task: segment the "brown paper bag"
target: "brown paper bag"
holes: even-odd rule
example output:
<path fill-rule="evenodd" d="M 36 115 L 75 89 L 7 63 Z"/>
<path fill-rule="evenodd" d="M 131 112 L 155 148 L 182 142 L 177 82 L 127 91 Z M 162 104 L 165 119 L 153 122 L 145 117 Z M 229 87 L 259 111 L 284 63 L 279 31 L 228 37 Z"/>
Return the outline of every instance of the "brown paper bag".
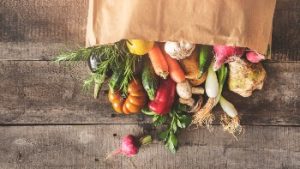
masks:
<path fill-rule="evenodd" d="M 89 0 L 89 7 L 86 42 L 87 46 L 92 46 L 102 44 L 113 43 L 122 39 L 142 39 L 154 41 L 177 41 L 184 40 L 199 44 L 207 44 L 211 45 L 216 44 L 240 46 L 250 48 L 264 54 L 266 51 L 272 35 L 272 23 L 276 0 Z"/>

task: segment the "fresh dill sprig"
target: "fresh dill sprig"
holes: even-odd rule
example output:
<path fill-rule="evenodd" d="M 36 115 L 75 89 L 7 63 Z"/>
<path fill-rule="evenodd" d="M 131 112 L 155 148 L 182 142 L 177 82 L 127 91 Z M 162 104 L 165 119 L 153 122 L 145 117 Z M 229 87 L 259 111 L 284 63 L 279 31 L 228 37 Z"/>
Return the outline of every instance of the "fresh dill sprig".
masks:
<path fill-rule="evenodd" d="M 124 69 L 123 78 L 123 80 L 120 85 L 120 89 L 124 94 L 128 94 L 127 93 L 128 86 L 131 81 L 134 77 L 134 70 L 136 62 L 138 57 L 134 56 L 130 55 L 132 54 L 127 54 L 125 59 L 125 65 L 123 69 Z"/>
<path fill-rule="evenodd" d="M 107 77 L 107 73 L 110 71 L 114 72 L 118 70 L 122 72 L 123 80 L 117 85 L 119 86 L 118 90 L 122 91 L 125 94 L 127 94 L 127 89 L 129 84 L 134 77 L 134 70 L 137 59 L 137 57 L 132 54 L 130 54 L 126 46 L 126 40 L 122 40 L 110 45 L 104 45 L 85 48 L 81 48 L 75 51 L 67 52 L 63 53 L 56 57 L 55 62 L 67 61 L 87 61 L 91 57 L 96 57 L 99 62 L 96 70 L 92 73 L 89 76 L 85 81 L 84 79 L 83 88 L 85 90 L 90 90 L 94 85 L 94 96 L 97 97 L 99 91 L 102 85 Z M 71 62 L 76 63 L 78 62 Z"/>
<path fill-rule="evenodd" d="M 81 48 L 77 50 L 73 51 L 67 52 L 62 53 L 55 58 L 56 63 L 57 62 L 66 61 L 81 61 L 88 60 L 91 55 L 97 50 L 101 47 L 97 46 L 95 47 Z"/>

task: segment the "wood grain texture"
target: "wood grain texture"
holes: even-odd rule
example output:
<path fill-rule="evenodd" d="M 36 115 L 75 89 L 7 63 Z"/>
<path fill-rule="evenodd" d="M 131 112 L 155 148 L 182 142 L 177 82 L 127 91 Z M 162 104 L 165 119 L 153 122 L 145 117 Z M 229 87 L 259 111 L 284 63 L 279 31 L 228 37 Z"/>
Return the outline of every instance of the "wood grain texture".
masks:
<path fill-rule="evenodd" d="M 214 133 L 210 133 L 205 129 L 200 129 L 189 131 L 185 130 L 179 135 L 180 147 L 176 155 L 167 151 L 161 142 L 155 140 L 153 144 L 141 148 L 139 154 L 133 158 L 129 158 L 118 156 L 104 161 L 106 155 L 120 146 L 120 138 L 129 133 L 141 134 L 157 132 L 150 128 L 133 125 L 92 125 L 90 126 L 41 126 L 7 127 L 0 127 L 0 168 L 7 169 L 22 169 L 26 168 L 35 169 L 39 168 L 50 169 L 81 169 L 85 168 L 89 169 L 100 168 L 125 168 L 164 169 L 168 168 L 181 169 L 187 168 L 200 169 L 221 169 L 228 168 L 232 169 L 251 168 L 265 169 L 269 168 L 276 169 L 298 169 L 300 166 L 300 147 L 299 143 L 300 135 L 300 128 L 296 127 L 246 126 L 246 133 L 241 136 L 238 141 L 228 134 L 223 132 L 220 127 L 215 128 Z"/>
<path fill-rule="evenodd" d="M 125 116 L 114 114 L 107 99 L 107 93 L 104 89 L 98 100 L 94 100 L 90 94 L 85 94 L 82 90 L 82 80 L 87 77 L 89 71 L 87 65 L 83 62 L 74 66 L 60 65 L 52 62 L 42 61 L 0 61 L 0 124 L 67 124 L 116 123 L 145 123 L 144 119 L 142 115 L 136 116 Z M 253 96 L 249 98 L 243 98 L 230 92 L 226 92 L 225 96 L 236 105 L 242 117 L 242 124 L 265 125 L 300 125 L 299 102 L 299 97 L 300 89 L 299 85 L 300 77 L 298 72 L 300 71 L 300 63 L 269 63 L 265 63 L 268 76 L 263 90 L 255 92 Z"/>
<path fill-rule="evenodd" d="M 0 2 L 0 60 L 50 60 L 62 50 L 73 49 L 79 45 L 83 46 L 85 38 L 85 29 L 87 13 L 87 4 L 88 0 L 21 0 L 4 0 Z M 299 61 L 300 59 L 300 12 L 300 0 L 278 0 L 275 13 L 274 21 L 273 44 L 273 60 L 282 61 Z"/>

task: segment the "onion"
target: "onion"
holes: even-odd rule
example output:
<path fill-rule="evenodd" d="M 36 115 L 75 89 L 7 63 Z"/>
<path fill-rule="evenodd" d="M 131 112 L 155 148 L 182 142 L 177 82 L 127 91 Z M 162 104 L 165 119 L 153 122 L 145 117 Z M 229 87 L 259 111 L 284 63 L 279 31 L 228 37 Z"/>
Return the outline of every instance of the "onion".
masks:
<path fill-rule="evenodd" d="M 222 96 L 221 97 L 219 102 L 222 108 L 226 114 L 232 118 L 235 118 L 238 114 L 237 110 L 236 109 L 232 103 L 231 103 Z"/>
<path fill-rule="evenodd" d="M 208 97 L 212 98 L 216 98 L 218 94 L 219 90 L 219 86 L 217 76 L 213 69 L 213 67 L 211 64 L 208 70 L 208 73 L 205 85 L 205 90 Z"/>

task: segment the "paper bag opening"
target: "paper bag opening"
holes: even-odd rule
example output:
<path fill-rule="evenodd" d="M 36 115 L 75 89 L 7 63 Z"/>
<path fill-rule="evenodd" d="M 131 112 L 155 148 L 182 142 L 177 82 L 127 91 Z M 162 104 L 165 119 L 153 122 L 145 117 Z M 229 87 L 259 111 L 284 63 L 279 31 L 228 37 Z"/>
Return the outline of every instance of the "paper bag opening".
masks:
<path fill-rule="evenodd" d="M 192 0 L 185 1 L 181 0 L 89 0 L 89 7 L 86 40 L 86 45 L 90 46 L 113 43 L 123 39 L 140 39 L 163 42 L 168 41 L 176 41 L 185 40 L 193 43 L 200 44 L 215 45 L 213 44 L 247 47 L 265 55 L 272 36 L 272 24 L 276 0 Z"/>

